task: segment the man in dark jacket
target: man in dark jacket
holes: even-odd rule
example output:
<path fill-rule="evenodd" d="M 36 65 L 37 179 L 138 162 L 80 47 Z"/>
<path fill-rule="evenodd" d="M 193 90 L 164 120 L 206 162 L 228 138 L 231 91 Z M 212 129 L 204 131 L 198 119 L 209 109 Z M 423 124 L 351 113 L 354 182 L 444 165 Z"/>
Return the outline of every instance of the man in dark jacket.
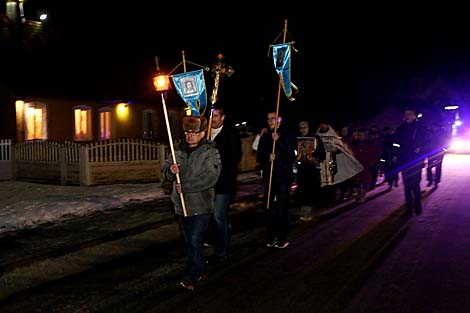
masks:
<path fill-rule="evenodd" d="M 425 129 L 417 119 L 416 110 L 412 108 L 406 108 L 404 112 L 403 123 L 397 127 L 395 134 L 395 141 L 397 148 L 394 156 L 401 171 L 404 185 L 406 205 L 409 214 L 411 214 L 414 208 L 416 215 L 420 215 L 422 211 L 421 198 L 421 189 L 420 185 L 422 173 L 422 168 L 424 168 L 425 152 L 425 148 L 427 137 Z"/>
<path fill-rule="evenodd" d="M 267 114 L 268 131 L 261 136 L 258 147 L 257 153 L 257 157 L 262 173 L 262 181 L 264 189 L 264 199 L 267 211 L 267 221 L 268 241 L 267 246 L 281 249 L 285 248 L 290 244 L 287 240 L 289 199 L 291 186 L 293 182 L 293 164 L 295 160 L 296 137 L 289 135 L 283 128 L 277 128 L 280 124 L 281 120 L 281 116 L 276 116 L 276 112 L 271 112 Z M 273 167 L 271 176 L 271 163 Z M 273 144 L 275 148 L 273 154 Z"/>
<path fill-rule="evenodd" d="M 426 172 L 427 180 L 428 182 L 427 187 L 431 187 L 434 182 L 434 187 L 437 188 L 441 180 L 442 170 L 442 166 L 443 160 L 449 139 L 448 138 L 445 128 L 438 124 L 431 124 L 430 127 L 429 134 L 430 138 L 428 146 L 428 158 Z M 434 169 L 434 176 L 433 173 L 433 167 Z"/>
<path fill-rule="evenodd" d="M 178 216 L 181 227 L 187 246 L 187 269 L 179 286 L 189 290 L 194 290 L 195 284 L 205 276 L 205 261 L 203 241 L 209 221 L 214 209 L 214 199 L 215 195 L 214 188 L 221 171 L 221 165 L 220 156 L 215 144 L 205 139 L 205 132 L 207 128 L 207 121 L 205 117 L 184 116 L 183 121 L 183 127 L 185 135 L 185 140 L 178 147 L 175 152 L 176 164 L 170 154 L 162 169 L 164 177 L 173 183 L 173 189 L 171 195 L 171 199 L 174 205 L 175 212 Z M 176 176 L 180 174 L 180 184 Z"/>
<path fill-rule="evenodd" d="M 214 250 L 212 255 L 207 258 L 207 264 L 215 264 L 223 262 L 227 259 L 229 243 L 229 224 L 227 218 L 227 213 L 232 196 L 235 194 L 237 185 L 238 165 L 241 160 L 241 141 L 237 132 L 228 125 L 224 124 L 225 118 L 225 114 L 222 107 L 213 108 L 211 131 L 211 140 L 215 142 L 217 148 L 220 154 L 222 166 L 221 174 L 215 186 L 214 221 L 214 230 L 212 235 L 214 239 Z"/>

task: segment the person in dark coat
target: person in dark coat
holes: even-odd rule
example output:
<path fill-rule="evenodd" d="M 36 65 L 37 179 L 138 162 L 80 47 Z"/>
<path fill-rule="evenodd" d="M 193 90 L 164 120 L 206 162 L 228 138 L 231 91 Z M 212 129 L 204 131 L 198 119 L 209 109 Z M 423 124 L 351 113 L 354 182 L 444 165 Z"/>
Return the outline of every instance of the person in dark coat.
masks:
<path fill-rule="evenodd" d="M 268 241 L 267 246 L 282 249 L 288 247 L 287 234 L 289 221 L 288 216 L 290 190 L 294 179 L 293 170 L 293 166 L 295 159 L 296 137 L 288 134 L 286 130 L 280 127 L 281 117 L 274 112 L 267 113 L 268 131 L 261 136 L 258 147 L 257 154 L 257 161 L 259 162 L 262 173 L 262 182 L 264 189 L 264 201 L 267 212 L 267 223 Z M 271 173 L 271 163 L 272 165 L 272 176 Z M 275 149 L 273 154 L 273 144 Z"/>
<path fill-rule="evenodd" d="M 319 209 L 321 202 L 321 186 L 320 163 L 324 161 L 326 157 L 326 153 L 321 138 L 310 130 L 310 124 L 306 121 L 302 121 L 298 123 L 299 132 L 299 136 L 297 139 L 297 157 L 296 161 L 297 175 L 297 183 L 296 196 L 297 204 L 300 209 L 300 215 L 299 222 L 307 222 L 312 220 L 312 209 L 314 208 Z"/>
<path fill-rule="evenodd" d="M 213 238 L 214 246 L 213 254 L 207 258 L 207 263 L 212 264 L 224 262 L 227 258 L 229 246 L 229 233 L 230 227 L 227 216 L 229 205 L 232 198 L 236 191 L 237 185 L 238 166 L 241 160 L 241 141 L 237 131 L 224 123 L 225 119 L 225 114 L 222 107 L 217 107 L 213 109 L 211 131 L 211 140 L 215 142 L 217 148 L 220 154 L 222 165 L 222 170 L 219 178 L 215 186 L 215 192 L 214 213 L 213 217 L 214 225 L 210 234 Z"/>
<path fill-rule="evenodd" d="M 367 138 L 367 130 L 363 128 L 360 128 L 354 132 L 352 141 L 350 147 L 356 159 L 361 163 L 364 168 L 364 170 L 357 174 L 353 179 L 356 185 L 357 189 L 357 194 L 356 201 L 360 203 L 365 202 L 365 198 L 367 191 L 369 191 L 370 184 L 374 174 L 377 161 L 377 150 L 375 146 L 371 145 Z"/>
<path fill-rule="evenodd" d="M 221 170 L 221 162 L 219 152 L 214 143 L 205 139 L 207 127 L 207 119 L 203 117 L 185 116 L 183 120 L 183 128 L 185 135 L 185 139 L 175 150 L 176 164 L 170 154 L 162 169 L 162 173 L 167 180 L 174 183 L 171 195 L 171 200 L 174 205 L 175 213 L 178 217 L 187 246 L 187 267 L 183 279 L 178 286 L 188 290 L 194 290 L 196 283 L 204 277 L 206 264 L 205 260 L 203 240 L 212 214 L 214 210 L 214 202 L 215 194 L 214 187 L 219 177 Z M 181 176 L 179 184 L 176 175 Z"/>
<path fill-rule="evenodd" d="M 428 182 L 427 187 L 434 186 L 436 189 L 441 181 L 442 171 L 442 164 L 446 149 L 449 139 L 446 133 L 446 129 L 438 124 L 432 124 L 430 127 L 430 138 L 428 146 L 428 156 L 426 169 L 427 179 Z"/>
<path fill-rule="evenodd" d="M 427 140 L 426 130 L 417 119 L 416 110 L 413 108 L 406 108 L 404 112 L 404 121 L 397 128 L 395 134 L 395 141 L 397 148 L 394 156 L 401 171 L 404 185 L 405 195 L 407 210 L 410 214 L 415 210 L 416 215 L 422 214 L 421 192 L 420 181 L 421 183 L 422 169 L 424 168 L 426 140 Z"/>

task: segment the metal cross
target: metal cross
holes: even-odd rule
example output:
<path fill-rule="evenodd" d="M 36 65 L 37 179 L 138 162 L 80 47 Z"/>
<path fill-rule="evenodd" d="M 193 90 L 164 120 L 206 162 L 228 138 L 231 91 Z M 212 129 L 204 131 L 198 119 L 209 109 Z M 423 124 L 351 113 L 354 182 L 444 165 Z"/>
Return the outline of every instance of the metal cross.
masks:
<path fill-rule="evenodd" d="M 217 56 L 217 62 L 215 62 L 211 70 L 212 71 L 212 75 L 214 78 L 214 85 L 211 97 L 211 101 L 212 105 L 217 101 L 217 96 L 220 79 L 225 74 L 228 78 L 232 75 L 234 71 L 232 67 L 230 66 L 225 66 L 224 60 L 225 56 L 221 53 L 220 52 Z"/>
<path fill-rule="evenodd" d="M 210 112 L 207 134 L 208 141 L 211 137 L 211 129 L 213 113 L 213 105 L 217 100 L 217 96 L 220 79 L 225 74 L 228 78 L 232 75 L 234 71 L 231 66 L 225 66 L 224 60 L 224 56 L 221 52 L 217 56 L 217 62 L 214 63 L 211 71 L 214 78 L 214 84 L 212 94 L 210 99 L 212 106 Z"/>

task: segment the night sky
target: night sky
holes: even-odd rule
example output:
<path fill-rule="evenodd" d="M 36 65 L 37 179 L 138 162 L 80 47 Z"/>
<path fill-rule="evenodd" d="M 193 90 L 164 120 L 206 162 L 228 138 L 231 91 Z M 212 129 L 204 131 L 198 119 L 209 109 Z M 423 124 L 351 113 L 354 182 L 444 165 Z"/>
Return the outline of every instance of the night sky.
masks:
<path fill-rule="evenodd" d="M 273 12 L 277 8 L 257 9 L 245 4 L 226 3 L 220 8 L 213 6 L 198 7 L 194 5 L 186 6 L 184 2 L 165 3 L 163 7 L 136 2 L 96 6 L 92 3 L 80 1 L 52 1 L 30 0 L 27 13 L 33 17 L 39 8 L 46 8 L 50 14 L 49 27 L 60 34 L 60 41 L 41 59 L 48 68 L 42 83 L 86 97 L 132 98 L 157 99 L 150 80 L 155 71 L 154 57 L 158 56 L 162 70 L 170 71 L 182 61 L 181 51 L 185 50 L 187 60 L 208 67 L 215 61 L 218 51 L 226 54 L 226 63 L 235 69 L 234 76 L 222 78 L 218 96 L 234 122 L 243 120 L 263 126 L 267 110 L 276 110 L 278 82 L 271 59 L 268 55 L 270 43 L 281 43 L 284 20 L 288 21 L 287 41 L 295 41 L 294 47 L 299 51 L 292 56 L 292 80 L 300 89 L 295 102 L 289 102 L 281 92 L 280 111 L 291 124 L 305 118 L 316 123 L 323 120 L 335 123 L 371 116 L 386 105 L 403 100 L 399 90 L 415 77 L 446 77 L 468 71 L 470 62 L 470 29 L 466 19 L 458 18 L 462 8 L 424 7 L 415 8 L 384 5 L 380 7 L 344 7 L 338 3 L 322 6 L 311 4 L 293 6 Z M 212 89 L 212 79 L 208 73 L 205 80 L 209 96 Z M 187 63 L 188 71 L 197 68 Z M 181 65 L 175 72 L 184 71 Z"/>

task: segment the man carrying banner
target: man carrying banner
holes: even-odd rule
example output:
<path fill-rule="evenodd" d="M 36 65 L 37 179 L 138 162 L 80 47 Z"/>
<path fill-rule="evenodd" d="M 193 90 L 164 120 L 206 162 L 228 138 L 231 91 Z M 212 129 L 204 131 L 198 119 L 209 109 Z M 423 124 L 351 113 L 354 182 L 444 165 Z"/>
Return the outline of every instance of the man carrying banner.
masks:
<path fill-rule="evenodd" d="M 203 117 L 185 116 L 183 120 L 183 127 L 185 139 L 176 150 L 176 165 L 170 156 L 166 161 L 162 170 L 164 177 L 173 183 L 173 189 L 171 195 L 171 200 L 174 205 L 175 212 L 178 217 L 187 247 L 187 267 L 183 279 L 178 285 L 188 290 L 194 290 L 196 283 L 205 277 L 205 261 L 203 241 L 214 206 L 215 193 L 214 188 L 221 171 L 221 163 L 220 156 L 215 144 L 205 139 L 205 133 L 207 129 L 207 119 Z M 179 196 L 182 192 L 184 195 L 187 217 L 184 213 L 181 200 Z M 181 178 L 181 185 L 175 182 L 177 173 Z"/>
<path fill-rule="evenodd" d="M 288 216 L 290 189 L 293 182 L 293 165 L 295 160 L 296 138 L 288 134 L 284 129 L 280 128 L 281 117 L 279 116 L 276 122 L 276 112 L 269 112 L 267 116 L 268 131 L 261 136 L 258 147 L 257 154 L 257 160 L 262 171 L 262 179 L 264 194 L 264 199 L 267 209 L 267 225 L 268 239 L 267 246 L 282 249 L 288 247 L 287 234 L 289 221 Z M 268 174 L 271 172 L 271 163 L 273 163 L 272 177 Z M 276 148 L 272 154 L 274 143 Z M 271 178 L 271 187 L 269 185 Z M 270 205 L 266 205 L 269 201 Z"/>

